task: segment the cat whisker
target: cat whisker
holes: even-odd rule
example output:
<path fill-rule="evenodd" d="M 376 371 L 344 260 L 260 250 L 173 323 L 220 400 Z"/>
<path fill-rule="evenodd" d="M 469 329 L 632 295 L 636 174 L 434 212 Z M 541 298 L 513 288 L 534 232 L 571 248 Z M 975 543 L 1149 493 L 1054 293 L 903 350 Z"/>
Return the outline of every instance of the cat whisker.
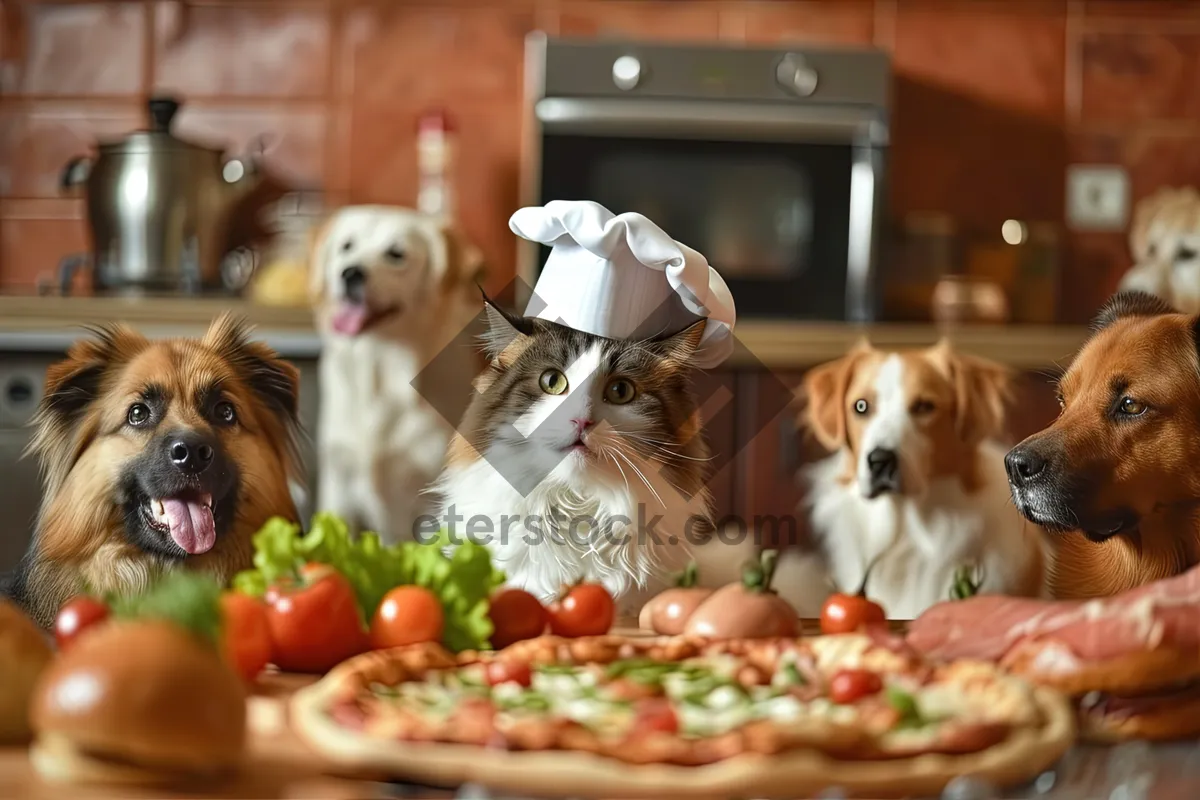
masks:
<path fill-rule="evenodd" d="M 655 497 L 659 504 L 665 506 L 665 504 L 658 492 L 644 474 L 634 463 L 632 459 L 618 448 L 614 448 L 613 452 L 625 460 L 627 465 L 636 473 L 643 483 Z"/>

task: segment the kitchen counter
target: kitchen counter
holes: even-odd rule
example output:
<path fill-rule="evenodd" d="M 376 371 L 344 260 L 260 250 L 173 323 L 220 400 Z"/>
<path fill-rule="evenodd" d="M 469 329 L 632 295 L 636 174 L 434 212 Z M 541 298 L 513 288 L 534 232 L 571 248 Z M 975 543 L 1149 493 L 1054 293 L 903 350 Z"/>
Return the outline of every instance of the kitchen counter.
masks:
<path fill-rule="evenodd" d="M 830 323 L 743 320 L 735 330 L 740 345 L 725 366 L 736 368 L 800 369 L 840 357 L 863 336 L 882 348 L 920 347 L 934 343 L 944 334 L 962 351 L 998 361 L 1019 369 L 1052 369 L 1066 363 L 1084 341 L 1088 330 L 1079 326 L 1026 326 L 968 325 L 942 328 L 919 324 L 885 324 L 866 326 Z M 287 357 L 314 357 L 320 350 L 320 341 L 314 330 L 310 309 L 269 307 L 234 299 L 41 297 L 0 295 L 0 350 L 60 351 L 80 335 L 80 325 L 124 321 L 152 336 L 197 335 L 221 311 L 234 310 L 256 326 L 258 335 Z"/>

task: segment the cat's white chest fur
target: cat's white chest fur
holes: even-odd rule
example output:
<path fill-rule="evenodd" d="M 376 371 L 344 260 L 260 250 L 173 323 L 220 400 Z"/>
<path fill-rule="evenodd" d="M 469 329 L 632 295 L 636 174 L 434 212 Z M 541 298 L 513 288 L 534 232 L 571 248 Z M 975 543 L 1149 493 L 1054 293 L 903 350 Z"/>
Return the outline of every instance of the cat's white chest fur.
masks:
<path fill-rule="evenodd" d="M 621 613 L 634 613 L 647 598 L 668 586 L 672 574 L 686 565 L 691 543 L 703 533 L 707 499 L 704 494 L 688 499 L 676 491 L 648 463 L 643 470 L 650 487 L 638 481 L 625 482 L 593 472 L 585 486 L 574 486 L 553 474 L 525 495 L 517 490 L 484 458 L 467 464 L 447 466 L 437 487 L 445 502 L 441 518 L 459 542 L 469 539 L 489 546 L 497 566 L 507 574 L 507 584 L 525 589 L 546 602 L 554 598 L 563 585 L 582 579 L 601 583 L 617 600 Z"/>

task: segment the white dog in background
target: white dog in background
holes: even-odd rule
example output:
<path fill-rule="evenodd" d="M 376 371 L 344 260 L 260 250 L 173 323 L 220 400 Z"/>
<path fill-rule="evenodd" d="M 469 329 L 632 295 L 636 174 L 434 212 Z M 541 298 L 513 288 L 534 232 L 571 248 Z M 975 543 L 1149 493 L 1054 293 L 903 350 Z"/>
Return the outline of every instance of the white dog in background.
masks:
<path fill-rule="evenodd" d="M 433 218 L 405 208 L 382 206 L 352 206 L 336 211 L 316 235 L 311 262 L 311 287 L 323 349 L 320 365 L 320 411 L 317 435 L 319 466 L 317 509 L 339 513 L 354 530 L 375 530 L 388 542 L 412 538 L 416 518 L 432 510 L 422 492 L 438 474 L 453 430 L 470 398 L 472 381 L 479 370 L 470 329 L 480 307 L 477 284 L 482 272 L 482 256 L 455 231 Z"/>
<path fill-rule="evenodd" d="M 1191 187 L 1169 188 L 1162 189 L 1138 202 L 1130 228 L 1130 248 L 1135 264 L 1122 278 L 1117 291 L 1138 290 L 1154 294 L 1184 313 L 1200 313 L 1200 192 Z"/>

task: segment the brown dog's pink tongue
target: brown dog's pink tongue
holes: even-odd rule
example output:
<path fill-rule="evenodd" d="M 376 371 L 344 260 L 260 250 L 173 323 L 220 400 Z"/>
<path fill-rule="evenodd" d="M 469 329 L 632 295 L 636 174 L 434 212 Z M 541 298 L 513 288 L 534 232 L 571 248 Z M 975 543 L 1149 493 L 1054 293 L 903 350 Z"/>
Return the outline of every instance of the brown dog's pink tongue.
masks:
<path fill-rule="evenodd" d="M 199 502 L 176 499 L 162 499 L 162 504 L 169 526 L 171 536 L 175 543 L 189 554 L 196 555 L 206 552 L 214 546 L 216 538 L 215 524 L 211 508 Z"/>
<path fill-rule="evenodd" d="M 346 302 L 342 302 L 338 307 L 331 321 L 334 330 L 345 335 L 356 335 L 361 332 L 367 321 L 369 312 L 367 308 L 363 305 Z"/>

